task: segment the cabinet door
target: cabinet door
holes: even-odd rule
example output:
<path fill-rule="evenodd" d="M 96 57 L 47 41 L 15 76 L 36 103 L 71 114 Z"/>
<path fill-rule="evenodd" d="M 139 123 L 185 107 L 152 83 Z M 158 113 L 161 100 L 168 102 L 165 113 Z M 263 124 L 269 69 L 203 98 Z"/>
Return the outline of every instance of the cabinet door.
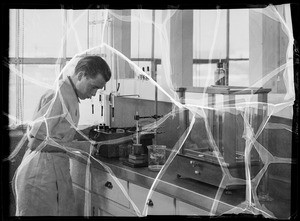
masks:
<path fill-rule="evenodd" d="M 148 214 L 151 215 L 175 215 L 175 207 L 174 205 L 175 199 L 159 193 L 155 191 L 149 200 L 148 203 L 149 208 L 148 209 Z"/>
<path fill-rule="evenodd" d="M 118 179 L 119 184 L 114 180 L 110 174 L 104 171 L 97 169 L 93 168 L 91 169 L 92 173 L 92 192 L 96 194 L 100 195 L 120 205 L 121 206 L 126 207 L 123 209 L 129 209 L 129 201 L 123 192 L 121 188 L 122 187 L 128 194 L 128 182 L 124 180 L 120 179 Z M 120 183 L 121 187 L 119 185 Z"/>
<path fill-rule="evenodd" d="M 95 216 L 133 216 L 133 215 L 129 209 L 129 208 L 126 209 L 125 207 L 109 199 L 98 194 L 92 193 L 92 205 L 91 203 L 92 211 L 92 215 Z"/>
<path fill-rule="evenodd" d="M 205 210 L 194 206 L 181 201 L 176 199 L 176 215 L 191 215 L 204 216 L 208 216 L 209 214 L 209 212 Z"/>
<path fill-rule="evenodd" d="M 91 205 L 91 215 L 94 216 L 113 216 L 112 214 L 106 211 L 107 209 L 108 199 L 107 199 L 96 194 L 92 194 L 91 197 L 92 200 Z"/>
<path fill-rule="evenodd" d="M 75 208 L 77 212 L 76 216 L 91 216 L 95 215 L 95 209 L 93 206 L 93 204 L 99 205 L 97 204 L 99 203 L 94 201 L 98 198 L 93 197 L 93 193 L 89 192 L 91 191 L 85 190 L 80 186 L 74 183 L 73 184 L 73 189 L 75 197 L 76 208 Z"/>
<path fill-rule="evenodd" d="M 147 203 L 148 207 L 148 215 L 175 215 L 175 212 L 174 199 L 170 197 L 154 191 L 152 195 Z M 142 214 L 144 209 L 149 189 L 130 183 L 129 184 L 129 194 L 131 198 L 141 213 Z M 133 207 L 131 207 L 132 209 L 133 211 Z"/>

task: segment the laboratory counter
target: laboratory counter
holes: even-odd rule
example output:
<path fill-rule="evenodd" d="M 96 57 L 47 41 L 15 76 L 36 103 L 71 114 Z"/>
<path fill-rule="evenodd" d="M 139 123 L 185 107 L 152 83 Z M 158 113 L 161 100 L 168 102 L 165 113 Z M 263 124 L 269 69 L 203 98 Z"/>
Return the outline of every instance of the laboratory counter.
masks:
<path fill-rule="evenodd" d="M 169 215 L 208 215 L 213 207 L 214 201 L 218 188 L 198 181 L 187 178 L 178 178 L 177 173 L 182 166 L 176 156 L 166 170 L 154 190 L 156 191 L 150 197 L 155 206 L 149 206 L 148 214 L 153 214 L 158 215 L 162 214 Z M 108 171 L 98 162 L 91 157 L 91 188 L 92 202 L 91 211 L 88 211 L 89 215 L 137 216 L 132 205 L 110 175 Z M 115 175 L 123 186 L 132 200 L 142 213 L 145 204 L 147 195 L 158 173 L 151 171 L 146 167 L 134 168 L 127 166 L 122 163 L 122 159 L 116 158 L 108 158 L 96 156 L 94 157 L 108 167 Z M 85 196 L 87 183 L 86 174 L 86 161 L 79 156 L 70 154 L 71 173 L 78 211 L 78 215 L 84 215 Z M 230 210 L 239 205 L 245 201 L 245 186 L 241 188 L 228 191 L 223 191 L 220 201 L 215 208 L 214 214 L 218 215 Z M 277 218 L 290 218 L 290 200 L 273 197 L 273 201 L 261 203 L 268 210 Z M 10 134 L 12 148 L 21 138 L 23 134 Z M 20 155 L 13 164 L 10 173 L 12 178 L 14 172 L 22 157 Z M 159 211 L 153 211 L 157 205 L 156 201 L 159 201 Z M 11 207 L 11 214 L 14 214 L 14 204 Z M 99 205 L 98 213 L 94 208 Z"/>
<path fill-rule="evenodd" d="M 168 198 L 165 204 L 173 204 L 168 206 L 175 207 L 169 209 L 163 206 L 166 211 L 157 211 L 152 213 L 148 211 L 147 215 L 160 215 L 165 212 L 165 215 L 210 215 L 212 208 L 214 208 L 213 215 L 219 215 L 227 212 L 234 213 L 233 209 L 237 206 L 243 207 L 245 199 L 245 186 L 236 189 L 228 190 L 224 190 L 221 195 L 220 200 L 214 201 L 218 188 L 198 181 L 187 178 L 177 176 L 177 170 L 180 165 L 177 161 L 176 156 L 157 183 L 155 189 L 156 195 L 159 194 L 164 198 Z M 106 158 L 98 156 L 96 158 L 110 168 L 115 175 L 128 192 L 128 194 L 142 213 L 145 203 L 146 197 L 159 172 L 150 171 L 147 167 L 134 168 L 127 166 L 122 163 L 122 159 L 116 158 Z M 110 195 L 116 205 L 120 207 L 120 201 L 128 201 L 125 203 L 126 207 L 130 212 L 128 213 L 117 212 L 116 214 L 103 213 L 103 209 L 98 209 L 98 215 L 136 215 L 128 200 L 123 193 L 119 189 L 114 192 L 112 186 L 118 185 L 113 181 L 112 177 L 108 175 L 108 172 L 99 162 L 91 158 L 91 174 L 92 180 L 91 185 L 92 193 L 98 193 L 103 190 L 104 198 L 107 199 L 111 198 L 107 195 L 107 189 L 111 189 Z M 71 159 L 71 173 L 73 181 L 76 185 L 86 189 L 86 181 L 84 180 L 86 169 L 84 160 L 79 157 L 73 156 Z M 286 202 L 274 200 L 271 202 L 267 202 L 263 205 L 272 211 L 276 217 L 287 217 L 289 212 Z M 103 172 L 107 174 L 105 178 L 101 175 L 101 178 L 97 178 L 98 174 Z M 97 187 L 92 187 L 102 185 L 98 182 L 103 182 L 104 189 Z M 141 192 L 131 187 L 144 189 L 144 192 Z M 92 207 L 91 215 L 95 215 L 95 208 Z M 112 196 L 122 194 L 124 199 L 120 200 L 120 196 Z M 183 204 L 186 210 L 179 209 Z M 162 210 L 161 206 L 165 202 L 160 202 L 160 210 Z M 153 206 L 153 201 L 150 202 L 149 206 Z M 144 199 L 135 199 L 137 197 Z M 149 198 L 153 199 L 154 195 Z M 111 181 L 104 181 L 106 179 Z"/>

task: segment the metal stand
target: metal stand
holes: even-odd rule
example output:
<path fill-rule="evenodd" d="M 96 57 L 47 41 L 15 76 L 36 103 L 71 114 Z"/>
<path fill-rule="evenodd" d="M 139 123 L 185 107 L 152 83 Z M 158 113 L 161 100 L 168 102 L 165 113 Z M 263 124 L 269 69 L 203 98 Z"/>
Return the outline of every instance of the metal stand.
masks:
<path fill-rule="evenodd" d="M 232 176 L 245 179 L 245 163 L 242 149 L 238 147 L 243 146 L 241 142 L 241 136 L 237 137 L 236 135 L 241 133 L 241 129 L 238 124 L 241 120 L 236 105 L 236 95 L 258 95 L 258 110 L 255 122 L 252 126 L 255 134 L 257 132 L 267 113 L 267 106 L 261 107 L 267 103 L 267 95 L 272 89 L 261 88 L 237 87 L 218 85 L 217 86 L 207 87 L 208 88 L 195 87 L 179 88 L 177 91 L 181 100 L 181 103 L 185 103 L 185 92 L 196 93 L 205 93 L 208 97 L 208 107 L 207 114 L 209 123 L 213 137 L 221 155 L 223 162 L 220 164 L 217 158 L 212 153 L 212 147 L 205 147 L 208 151 L 199 153 L 195 151 L 191 151 L 183 146 L 180 156 L 182 166 L 180 167 L 179 178 L 181 175 L 206 183 L 217 186 L 219 186 L 221 179 L 223 175 L 221 167 L 226 167 Z M 252 150 L 250 154 L 251 170 L 254 173 L 259 167 L 261 163 L 259 156 L 256 151 Z M 180 113 L 179 120 L 181 131 L 185 131 L 189 123 L 189 114 L 187 110 Z M 227 111 L 221 114 L 216 110 L 216 95 L 223 95 L 223 104 L 226 108 Z M 257 141 L 267 148 L 267 143 L 268 141 L 266 131 L 263 130 Z M 268 188 L 267 175 L 263 182 L 263 190 L 261 194 L 262 199 L 269 199 L 265 193 Z M 191 160 L 196 163 L 189 165 Z M 198 153 L 197 155 L 192 153 L 194 152 Z"/>

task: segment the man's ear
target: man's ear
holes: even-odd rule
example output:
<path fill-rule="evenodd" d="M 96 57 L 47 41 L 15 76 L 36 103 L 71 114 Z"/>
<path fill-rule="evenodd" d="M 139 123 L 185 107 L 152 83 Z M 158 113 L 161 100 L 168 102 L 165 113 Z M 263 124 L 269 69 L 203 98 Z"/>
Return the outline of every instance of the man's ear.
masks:
<path fill-rule="evenodd" d="M 84 73 L 85 75 L 84 71 L 80 71 L 78 74 L 78 79 L 79 81 L 83 78 L 81 77 L 84 77 Z"/>

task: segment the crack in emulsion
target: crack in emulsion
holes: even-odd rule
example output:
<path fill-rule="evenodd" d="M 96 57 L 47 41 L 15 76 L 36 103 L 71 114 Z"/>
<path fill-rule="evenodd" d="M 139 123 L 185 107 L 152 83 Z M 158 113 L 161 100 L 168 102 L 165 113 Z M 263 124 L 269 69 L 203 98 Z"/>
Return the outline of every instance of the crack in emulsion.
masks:
<path fill-rule="evenodd" d="M 164 94 L 169 101 L 173 103 L 173 109 L 156 122 L 144 125 L 141 130 L 145 132 L 158 129 L 169 119 L 174 119 L 175 115 L 186 111 L 190 113 L 189 125 L 179 137 L 172 149 L 163 167 L 158 173 L 149 190 L 142 210 L 139 209 L 110 167 L 92 155 L 94 145 L 116 144 L 133 139 L 135 134 L 117 139 L 98 142 L 92 140 L 76 127 L 66 106 L 63 97 L 59 92 L 58 83 L 59 75 L 54 82 L 56 93 L 46 113 L 34 121 L 25 122 L 28 126 L 26 132 L 8 159 L 13 160 L 32 132 L 30 125 L 39 124 L 40 126 L 44 124 L 47 131 L 47 135 L 44 141 L 37 147 L 37 151 L 41 151 L 48 144 L 58 147 L 77 156 L 86 161 L 85 189 L 90 190 L 92 185 L 91 176 L 91 160 L 98 163 L 110 174 L 132 206 L 137 216 L 148 216 L 148 202 L 168 168 L 182 148 L 191 132 L 197 119 L 203 119 L 209 143 L 222 171 L 222 178 L 214 198 L 210 211 L 210 216 L 221 215 L 217 210 L 226 186 L 231 185 L 246 185 L 245 200 L 223 214 L 241 213 L 261 214 L 266 217 L 275 218 L 274 214 L 261 203 L 257 194 L 258 187 L 270 164 L 283 163 L 291 164 L 291 158 L 276 157 L 264 146 L 257 140 L 264 130 L 273 130 L 284 129 L 289 132 L 293 132 L 290 126 L 279 123 L 273 123 L 269 122 L 271 116 L 293 105 L 295 96 L 293 88 L 293 79 L 292 72 L 288 70 L 293 64 L 289 61 L 272 69 L 250 87 L 257 87 L 266 84 L 272 79 L 284 71 L 286 91 L 284 101 L 277 103 L 263 103 L 250 101 L 256 94 L 252 93 L 248 102 L 242 99 L 231 106 L 227 100 L 224 105 L 216 103 L 214 107 L 197 103 L 197 99 L 187 99 L 185 104 L 181 103 L 171 80 L 173 76 L 169 50 L 168 23 L 177 10 L 167 10 L 165 17 L 162 21 L 157 21 L 153 24 L 152 19 L 146 19 L 146 16 L 138 16 L 144 11 L 139 11 L 131 16 L 121 16 L 111 10 L 105 10 L 105 13 L 100 44 L 74 56 L 71 61 L 67 63 L 61 72 L 60 76 L 71 74 L 80 57 L 90 54 L 106 55 L 106 58 L 114 56 L 128 64 L 135 77 L 141 75 L 148 79 L 148 83 L 156 87 L 160 93 Z M 162 74 L 166 80 L 166 84 L 162 86 L 146 73 L 134 62 L 112 46 L 105 42 L 105 36 L 110 17 L 125 22 L 142 22 L 153 25 L 158 36 L 163 50 L 161 57 Z M 232 176 L 226 163 L 213 136 L 208 114 L 209 109 L 242 117 L 244 130 L 242 137 L 245 141 L 244 153 L 245 179 L 237 178 Z M 87 141 L 91 143 L 89 152 L 84 152 L 70 146 L 63 146 L 49 136 L 48 121 L 61 118 L 65 118 L 76 131 Z M 271 5 L 261 10 L 250 9 L 258 14 L 263 15 L 279 23 L 282 31 L 287 34 L 289 41 L 289 46 L 287 50 L 292 47 L 293 39 L 291 31 L 274 6 Z M 254 177 L 251 173 L 251 152 L 254 148 L 256 150 L 263 166 Z M 211 61 L 215 50 L 215 45 L 220 23 L 220 10 L 216 10 L 216 23 L 214 27 L 214 36 L 212 46 L 208 56 Z M 11 74 L 21 77 L 26 81 L 48 88 L 51 86 L 20 73 L 16 69 L 10 67 Z M 266 115 L 255 132 L 252 120 L 254 112 L 265 111 Z M 61 102 L 64 114 L 48 117 L 57 98 Z M 91 196 L 89 191 L 85 191 L 84 215 L 88 217 L 91 207 Z M 67 35 L 73 30 L 78 44 L 77 48 L 81 48 L 78 34 L 75 30 L 75 24 L 81 17 L 80 15 L 73 23 L 69 24 Z M 22 169 L 34 157 L 36 152 L 32 152 L 24 160 L 16 171 L 13 179 Z M 205 92 L 209 85 L 210 79 L 207 78 L 202 98 L 206 96 Z M 12 114 L 6 114 L 13 121 L 18 120 Z M 107 92 L 100 92 L 107 95 Z M 209 74 L 213 71 L 209 69 Z"/>

